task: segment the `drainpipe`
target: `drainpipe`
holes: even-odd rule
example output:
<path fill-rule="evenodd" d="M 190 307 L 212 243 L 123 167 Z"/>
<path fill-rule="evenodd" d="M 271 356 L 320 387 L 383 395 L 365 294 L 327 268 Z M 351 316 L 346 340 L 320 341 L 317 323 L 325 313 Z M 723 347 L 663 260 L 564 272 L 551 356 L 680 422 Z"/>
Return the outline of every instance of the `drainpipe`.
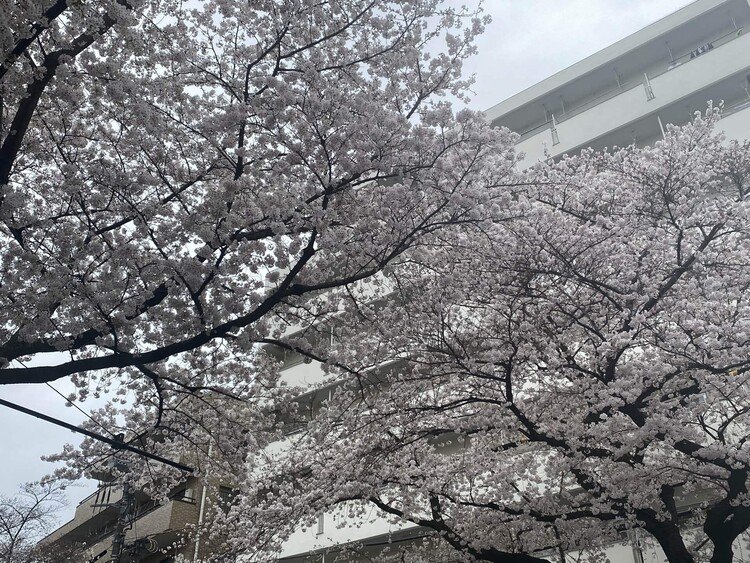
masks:
<path fill-rule="evenodd" d="M 552 114 L 551 124 L 551 128 L 552 144 L 555 145 L 559 144 L 559 135 L 557 129 L 557 124 L 556 119 L 554 114 Z"/>
<path fill-rule="evenodd" d="M 197 562 L 199 554 L 201 533 L 202 533 L 201 529 L 204 519 L 207 491 L 206 483 L 204 481 L 202 488 L 201 499 L 200 503 L 196 537 L 195 541 L 195 545 L 193 558 L 193 562 Z M 212 452 L 212 442 L 209 442 L 208 457 L 210 459 Z"/>
<path fill-rule="evenodd" d="M 650 80 L 647 73 L 644 73 L 644 80 L 643 84 L 645 91 L 647 101 L 653 100 L 655 97 L 652 86 L 651 85 Z"/>

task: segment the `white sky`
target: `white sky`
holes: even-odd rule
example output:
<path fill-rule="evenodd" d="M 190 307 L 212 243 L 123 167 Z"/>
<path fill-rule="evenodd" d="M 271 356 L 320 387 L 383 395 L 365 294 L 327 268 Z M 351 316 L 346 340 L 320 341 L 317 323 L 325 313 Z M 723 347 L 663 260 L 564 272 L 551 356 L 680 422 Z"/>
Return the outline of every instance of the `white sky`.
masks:
<path fill-rule="evenodd" d="M 478 40 L 479 54 L 466 66 L 467 74 L 476 74 L 475 95 L 470 108 L 484 110 L 689 3 L 689 0 L 485 0 L 485 9 L 494 17 L 484 36 Z M 8 409 L 0 408 L 0 448 L 3 458 L 0 462 L 0 494 L 12 495 L 20 483 L 41 478 L 52 469 L 50 464 L 41 461 L 40 456 L 57 451 L 66 443 L 78 442 L 76 436 L 65 430 Z M 32 408 L 75 424 L 80 423 L 85 417 L 76 410 L 64 407 L 64 400 L 44 385 L 20 385 L 9 388 L 0 388 L 0 397 Z M 92 490 L 92 483 L 70 491 L 70 508 L 59 515 L 62 523 L 71 517 L 76 504 Z M 70 388 L 63 383 L 53 384 L 66 395 Z"/>
<path fill-rule="evenodd" d="M 468 72 L 476 75 L 475 91 L 476 95 L 471 106 L 475 109 L 484 110 L 613 43 L 690 3 L 690 0 L 484 0 L 485 8 L 494 19 L 477 43 L 479 54 L 467 68 Z"/>

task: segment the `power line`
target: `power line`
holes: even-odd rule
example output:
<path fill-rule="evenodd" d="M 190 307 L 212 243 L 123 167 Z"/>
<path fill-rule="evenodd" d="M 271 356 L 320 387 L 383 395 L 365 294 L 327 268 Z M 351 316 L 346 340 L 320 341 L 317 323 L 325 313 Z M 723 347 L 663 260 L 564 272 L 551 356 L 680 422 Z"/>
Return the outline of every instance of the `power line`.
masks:
<path fill-rule="evenodd" d="M 98 421 L 74 402 L 64 395 L 57 389 L 50 384 L 49 382 L 45 382 L 45 385 L 51 389 L 58 395 L 66 401 L 66 404 L 69 404 L 75 408 L 96 424 L 111 436 L 114 438 L 115 434 L 111 432 Z M 20 360 L 16 360 L 24 367 L 28 367 L 24 362 Z"/>
<path fill-rule="evenodd" d="M 193 473 L 194 469 L 190 467 L 146 451 L 119 440 L 115 438 L 111 438 L 77 426 L 11 402 L 0 398 L 0 405 L 23 413 L 67 429 L 75 433 L 79 433 L 108 444 L 114 448 L 120 450 L 127 450 L 143 457 L 151 459 L 188 473 Z"/>
<path fill-rule="evenodd" d="M 69 404 L 75 408 L 96 424 L 111 436 L 116 436 L 111 432 L 104 426 L 98 421 L 74 402 L 64 395 L 57 389 L 50 384 L 49 382 L 45 382 L 46 385 L 66 401 L 67 404 Z"/>

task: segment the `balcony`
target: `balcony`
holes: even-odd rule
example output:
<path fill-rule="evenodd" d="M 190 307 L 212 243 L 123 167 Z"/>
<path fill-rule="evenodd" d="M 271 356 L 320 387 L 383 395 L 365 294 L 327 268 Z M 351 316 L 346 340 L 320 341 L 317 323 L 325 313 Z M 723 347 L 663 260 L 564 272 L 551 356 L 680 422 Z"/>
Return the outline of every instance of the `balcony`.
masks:
<path fill-rule="evenodd" d="M 189 499 L 174 499 L 163 505 L 156 503 L 146 503 L 140 507 L 131 527 L 126 532 L 126 544 L 142 538 L 150 538 L 154 550 L 166 548 L 179 537 L 186 525 L 197 521 L 198 508 L 195 502 Z M 116 519 L 111 519 L 107 524 L 94 531 L 89 527 L 85 536 L 76 538 L 69 535 L 69 539 L 85 542 L 87 546 L 82 555 L 92 559 L 107 553 L 110 548 L 117 523 Z"/>
<path fill-rule="evenodd" d="M 718 129 L 722 131 L 728 139 L 746 139 L 750 138 L 750 99 L 725 109 L 721 120 L 718 124 Z"/>
<path fill-rule="evenodd" d="M 83 540 L 90 534 L 90 530 L 103 525 L 117 516 L 117 508 L 116 503 L 122 498 L 122 492 L 119 487 L 105 486 L 98 489 L 80 502 L 76 508 L 73 518 L 45 537 L 41 542 L 50 543 L 65 537 L 75 541 Z"/>
<path fill-rule="evenodd" d="M 316 362 L 305 362 L 301 360 L 284 368 L 281 374 L 281 379 L 286 385 L 293 386 L 298 386 L 307 389 L 313 389 L 318 387 L 331 378 L 324 372 L 320 364 Z"/>
<path fill-rule="evenodd" d="M 736 76 L 744 81 L 744 74 L 750 67 L 750 33 L 744 34 L 739 30 L 718 38 L 713 43 L 714 48 L 693 57 L 683 55 L 662 72 L 640 82 L 601 96 L 569 111 L 553 128 L 551 123 L 527 132 L 517 146 L 518 150 L 526 155 L 524 165 L 529 166 L 548 157 L 572 152 L 629 125 L 658 114 L 699 92 L 706 91 L 703 102 L 713 99 L 718 103 L 722 98 L 710 98 L 708 93 L 712 88 L 721 93 L 715 86 Z"/>
<path fill-rule="evenodd" d="M 341 506 L 321 515 L 317 526 L 303 530 L 298 528 L 284 543 L 278 561 L 301 562 L 310 561 L 309 554 L 360 541 L 374 541 L 381 545 L 387 545 L 389 540 L 420 536 L 419 527 L 411 522 L 397 521 L 381 512 L 373 506 L 366 515 L 350 517 L 346 506 Z"/>

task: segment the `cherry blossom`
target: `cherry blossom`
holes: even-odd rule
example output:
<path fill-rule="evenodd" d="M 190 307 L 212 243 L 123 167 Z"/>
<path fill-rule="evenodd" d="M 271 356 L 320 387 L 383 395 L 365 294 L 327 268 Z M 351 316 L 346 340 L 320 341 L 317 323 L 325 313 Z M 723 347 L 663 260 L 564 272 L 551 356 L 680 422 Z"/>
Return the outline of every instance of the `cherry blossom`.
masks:
<path fill-rule="evenodd" d="M 308 302 L 377 275 L 424 239 L 453 224 L 479 222 L 494 196 L 496 161 L 512 161 L 513 135 L 492 129 L 478 113 L 453 113 L 446 96 L 464 97 L 471 81 L 461 77 L 463 61 L 475 51 L 471 41 L 487 22 L 481 14 L 440 0 L 285 0 L 180 2 L 174 0 L 16 1 L 0 1 L 0 230 L 0 384 L 44 383 L 70 377 L 78 390 L 70 399 L 108 398 L 91 429 L 124 432 L 126 439 L 179 456 L 194 449 L 205 456 L 210 441 L 229 466 L 241 465 L 241 445 L 253 444 L 252 429 L 272 427 L 266 405 L 290 395 L 276 385 L 278 362 L 257 357 L 260 343 L 283 326 L 303 321 Z M 87 470 L 97 455 L 109 455 L 108 447 L 85 442 L 82 455 L 69 448 L 62 453 L 76 473 Z"/>
<path fill-rule="evenodd" d="M 321 511 L 348 510 L 351 523 L 366 521 L 374 506 L 382 516 L 419 525 L 452 557 L 468 561 L 536 562 L 568 554 L 599 561 L 607 547 L 638 535 L 643 545 L 659 546 L 670 562 L 729 562 L 750 523 L 748 424 L 750 361 L 750 309 L 747 299 L 750 276 L 750 144 L 729 143 L 713 131 L 720 112 L 711 109 L 682 128 L 673 127 L 654 147 L 590 151 L 537 166 L 510 184 L 484 221 L 438 233 L 399 267 L 387 271 L 386 298 L 365 303 L 353 297 L 327 320 L 339 335 L 335 346 L 316 346 L 309 337 L 306 352 L 328 362 L 332 397 L 313 410 L 309 424 L 280 451 L 266 449 L 248 457 L 247 494 L 236 510 L 245 516 L 242 526 L 253 531 L 234 548 L 257 554 L 279 548 L 294 529 L 311 524 Z M 305 351 L 305 340 L 284 339 Z"/>

